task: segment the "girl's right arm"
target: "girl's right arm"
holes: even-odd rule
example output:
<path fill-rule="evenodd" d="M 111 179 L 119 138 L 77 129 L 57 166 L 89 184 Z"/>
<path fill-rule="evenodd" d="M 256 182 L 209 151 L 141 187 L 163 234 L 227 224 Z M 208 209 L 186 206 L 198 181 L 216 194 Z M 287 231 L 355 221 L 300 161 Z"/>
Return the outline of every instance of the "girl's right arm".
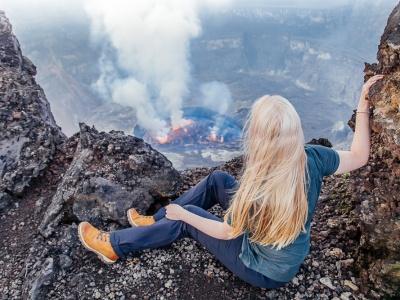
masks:
<path fill-rule="evenodd" d="M 356 117 L 355 131 L 350 151 L 337 150 L 340 158 L 340 162 L 338 168 L 334 174 L 342 174 L 359 168 L 367 164 L 370 150 L 370 137 L 369 114 L 369 103 L 367 98 L 370 89 L 377 81 L 382 79 L 384 75 L 377 75 L 370 78 L 363 86 L 357 110 Z"/>

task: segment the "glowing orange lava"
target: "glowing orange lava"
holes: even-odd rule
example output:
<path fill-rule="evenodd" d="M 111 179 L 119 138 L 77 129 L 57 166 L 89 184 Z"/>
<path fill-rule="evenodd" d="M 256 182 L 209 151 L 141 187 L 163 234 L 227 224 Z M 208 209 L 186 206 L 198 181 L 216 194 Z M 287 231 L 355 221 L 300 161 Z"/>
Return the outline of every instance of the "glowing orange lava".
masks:
<path fill-rule="evenodd" d="M 159 144 L 166 144 L 168 143 L 170 139 L 169 140 L 169 135 L 165 135 L 163 136 L 159 136 L 155 137 L 155 138 Z"/>
<path fill-rule="evenodd" d="M 208 136 L 207 140 L 208 139 L 211 142 L 220 143 L 224 143 L 224 137 L 222 136 L 218 136 L 216 132 L 214 131 L 212 131 Z"/>
<path fill-rule="evenodd" d="M 189 119 L 183 119 L 180 123 L 174 126 L 173 127 L 172 125 L 167 134 L 163 135 L 156 136 L 155 139 L 159 144 L 165 144 L 169 143 L 175 139 L 178 136 L 182 134 L 182 132 L 186 134 L 187 133 L 189 132 L 188 127 L 194 124 L 194 121 Z"/>
<path fill-rule="evenodd" d="M 217 134 L 215 132 L 211 132 L 209 136 L 208 137 L 209 140 L 213 142 L 216 142 L 218 138 Z"/>
<path fill-rule="evenodd" d="M 190 126 L 194 124 L 194 121 L 190 119 L 183 119 L 178 123 L 180 124 L 174 124 L 176 125 L 172 126 L 172 130 L 175 131 L 180 130 L 178 129 L 184 128 Z"/>

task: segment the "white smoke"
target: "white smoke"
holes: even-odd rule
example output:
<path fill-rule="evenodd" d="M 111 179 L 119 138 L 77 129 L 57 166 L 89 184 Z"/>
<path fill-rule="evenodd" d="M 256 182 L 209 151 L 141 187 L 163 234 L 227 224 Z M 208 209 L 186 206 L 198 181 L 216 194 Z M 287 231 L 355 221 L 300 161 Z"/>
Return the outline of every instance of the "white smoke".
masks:
<path fill-rule="evenodd" d="M 188 93 L 188 85 L 190 81 L 189 46 L 190 40 L 198 36 L 202 32 L 199 17 L 200 9 L 229 4 L 227 0 L 220 1 L 182 0 L 87 0 L 85 8 L 91 20 L 93 37 L 99 42 L 104 43 L 109 42 L 116 51 L 118 67 L 125 74 L 121 77 L 104 58 L 99 62 L 102 74 L 95 85 L 99 92 L 110 97 L 115 102 L 136 108 L 138 123 L 154 133 L 161 133 L 170 122 L 172 126 L 178 126 L 183 121 L 182 104 L 185 97 Z"/>
<path fill-rule="evenodd" d="M 221 82 L 215 81 L 204 83 L 200 88 L 201 96 L 201 102 L 202 106 L 206 107 L 218 113 L 214 121 L 214 126 L 210 129 L 212 138 L 214 141 L 218 139 L 221 141 L 221 136 L 223 136 L 221 130 L 224 120 L 223 115 L 228 111 L 229 107 L 232 102 L 232 98 L 231 93 L 228 86 Z"/>
<path fill-rule="evenodd" d="M 213 82 L 208 82 L 202 85 L 200 89 L 201 93 L 201 101 L 202 105 L 221 114 L 225 114 L 227 111 L 232 101 L 231 93 L 227 85 L 221 82 L 215 81 L 211 81 Z"/>

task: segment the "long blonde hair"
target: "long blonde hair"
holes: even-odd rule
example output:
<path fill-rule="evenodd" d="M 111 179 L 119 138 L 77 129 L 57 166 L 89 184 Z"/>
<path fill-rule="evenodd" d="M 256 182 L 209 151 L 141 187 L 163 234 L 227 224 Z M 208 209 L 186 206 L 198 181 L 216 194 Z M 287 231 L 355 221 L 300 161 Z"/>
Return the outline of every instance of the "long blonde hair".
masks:
<path fill-rule="evenodd" d="M 244 158 L 244 170 L 237 190 L 234 195 L 230 206 L 226 213 L 231 217 L 232 235 L 236 237 L 248 230 L 251 241 L 266 245 L 270 245 L 279 249 L 286 246 L 295 240 L 303 229 L 304 232 L 308 213 L 308 207 L 306 181 L 307 158 L 304 148 L 304 136 L 299 116 L 290 102 L 281 96 L 263 96 L 254 103 L 244 128 L 243 144 Z"/>

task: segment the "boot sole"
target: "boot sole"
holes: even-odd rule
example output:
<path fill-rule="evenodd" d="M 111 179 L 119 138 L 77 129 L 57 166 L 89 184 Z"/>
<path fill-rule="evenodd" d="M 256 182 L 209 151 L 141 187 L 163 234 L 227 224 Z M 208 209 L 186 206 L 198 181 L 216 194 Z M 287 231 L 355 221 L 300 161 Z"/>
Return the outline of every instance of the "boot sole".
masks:
<path fill-rule="evenodd" d="M 128 210 L 127 213 L 127 217 L 128 221 L 132 228 L 133 227 L 138 227 L 138 226 L 131 218 L 129 212 L 131 210 Z"/>
<path fill-rule="evenodd" d="M 79 224 L 78 227 L 78 235 L 79 239 L 84 247 L 88 250 L 93 252 L 97 255 L 100 260 L 107 264 L 112 264 L 116 262 L 116 260 L 112 260 L 108 258 L 107 257 L 96 250 L 88 245 L 84 240 L 83 238 L 83 234 L 81 230 L 81 224 Z"/>

